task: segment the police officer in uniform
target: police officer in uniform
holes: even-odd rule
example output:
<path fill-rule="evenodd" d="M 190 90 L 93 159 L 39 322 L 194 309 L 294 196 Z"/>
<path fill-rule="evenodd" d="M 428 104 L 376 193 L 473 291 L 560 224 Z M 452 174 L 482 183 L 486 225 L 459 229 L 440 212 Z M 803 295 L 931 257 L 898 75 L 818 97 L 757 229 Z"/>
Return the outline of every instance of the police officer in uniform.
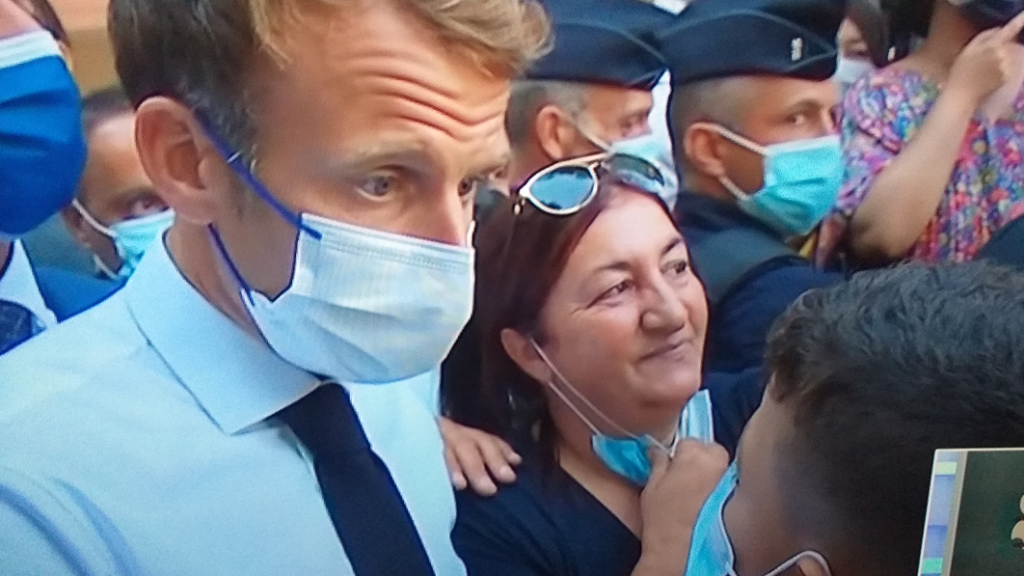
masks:
<path fill-rule="evenodd" d="M 528 71 L 525 78 L 514 83 L 506 120 L 512 152 L 509 178 L 515 189 L 534 173 L 558 161 L 598 152 L 617 142 L 641 138 L 651 133 L 649 119 L 653 103 L 651 91 L 667 68 L 655 45 L 654 33 L 675 21 L 675 15 L 668 10 L 634 0 L 546 0 L 544 4 L 552 20 L 554 39 L 552 50 Z"/>
<path fill-rule="evenodd" d="M 660 48 L 670 67 L 673 84 L 668 116 L 682 189 L 675 207 L 677 219 L 688 244 L 695 269 L 706 287 L 711 313 L 705 359 L 705 371 L 737 371 L 761 363 L 768 330 L 775 318 L 806 290 L 835 283 L 840 275 L 818 271 L 799 252 L 799 247 L 812 234 L 835 201 L 843 175 L 842 151 L 831 114 L 839 95 L 830 78 L 835 73 L 837 57 L 836 34 L 845 14 L 845 2 L 833 0 L 735 0 L 695 2 L 658 35 Z"/>

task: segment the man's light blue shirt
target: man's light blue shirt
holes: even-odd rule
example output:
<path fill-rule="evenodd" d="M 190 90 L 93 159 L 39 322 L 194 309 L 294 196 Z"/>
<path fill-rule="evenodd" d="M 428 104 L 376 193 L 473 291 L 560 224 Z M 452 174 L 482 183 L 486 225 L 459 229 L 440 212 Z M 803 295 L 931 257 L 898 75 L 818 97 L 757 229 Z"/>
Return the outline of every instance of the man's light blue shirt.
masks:
<path fill-rule="evenodd" d="M 162 244 L 151 249 L 126 287 L 99 306 L 50 330 L 0 359 L 0 573 L 6 576 L 88 574 L 251 576 L 314 575 L 335 576 L 353 573 L 322 500 L 311 461 L 289 429 L 270 416 L 301 398 L 317 385 L 316 379 L 279 358 L 214 308 L 180 275 Z M 437 373 L 386 386 L 347 385 L 373 448 L 388 466 L 412 516 L 438 576 L 460 576 L 465 573 L 450 544 L 455 508 L 436 419 Z M 380 554 L 388 554 L 388 543 L 381 543 Z"/>

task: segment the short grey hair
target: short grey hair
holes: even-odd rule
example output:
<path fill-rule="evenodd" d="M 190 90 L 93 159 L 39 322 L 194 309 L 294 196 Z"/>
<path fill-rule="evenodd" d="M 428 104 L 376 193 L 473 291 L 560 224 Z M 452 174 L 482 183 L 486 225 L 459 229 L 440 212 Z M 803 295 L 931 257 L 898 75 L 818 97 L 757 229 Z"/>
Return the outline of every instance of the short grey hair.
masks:
<path fill-rule="evenodd" d="M 519 148 L 529 140 L 534 124 L 534 118 L 538 110 L 545 105 L 554 104 L 573 117 L 584 112 L 586 107 L 587 83 L 550 80 L 523 80 L 513 81 L 506 117 L 506 128 L 510 144 L 514 148 Z"/>

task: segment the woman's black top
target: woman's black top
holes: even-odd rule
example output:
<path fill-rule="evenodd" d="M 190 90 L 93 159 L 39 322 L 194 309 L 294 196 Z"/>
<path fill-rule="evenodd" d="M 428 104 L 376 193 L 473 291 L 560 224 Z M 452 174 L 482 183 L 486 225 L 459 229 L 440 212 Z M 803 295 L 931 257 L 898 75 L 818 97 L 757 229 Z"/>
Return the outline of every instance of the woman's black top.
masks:
<path fill-rule="evenodd" d="M 517 469 L 518 480 L 512 485 L 503 486 L 495 496 L 481 497 L 467 489 L 457 494 L 458 516 L 453 535 L 455 549 L 466 565 L 468 576 L 629 576 L 638 561 L 641 551 L 640 541 L 624 524 L 572 477 L 558 466 L 551 470 L 544 469 L 536 453 L 527 445 L 517 441 L 516 448 L 525 460 Z M 713 375 L 705 380 L 705 386 L 711 393 L 716 440 L 733 455 L 743 427 L 759 403 L 761 390 L 760 369 L 732 375 Z"/>

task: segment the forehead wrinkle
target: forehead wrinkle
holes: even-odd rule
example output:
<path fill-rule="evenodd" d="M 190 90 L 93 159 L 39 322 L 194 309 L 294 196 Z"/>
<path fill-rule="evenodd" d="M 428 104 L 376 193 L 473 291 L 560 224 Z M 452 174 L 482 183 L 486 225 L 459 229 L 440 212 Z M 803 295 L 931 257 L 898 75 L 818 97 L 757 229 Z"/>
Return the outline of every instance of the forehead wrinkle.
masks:
<path fill-rule="evenodd" d="M 400 109 L 394 117 L 419 124 L 432 129 L 441 131 L 450 138 L 462 142 L 466 142 L 490 136 L 494 133 L 504 131 L 504 110 L 470 119 L 465 117 L 454 116 L 446 110 L 440 109 L 431 101 L 412 98 L 407 94 L 392 93 L 388 95 L 401 100 L 395 105 Z"/>
<path fill-rule="evenodd" d="M 362 78 L 360 90 L 378 91 L 382 94 L 420 102 L 438 110 L 464 124 L 473 124 L 482 122 L 496 115 L 503 115 L 509 92 L 506 85 L 492 94 L 480 94 L 479 82 L 474 86 L 467 82 L 454 83 L 466 85 L 460 86 L 434 81 L 429 74 L 425 77 L 417 74 L 412 70 L 390 70 L 386 73 L 381 72 L 383 66 L 377 65 L 369 70 L 352 70 Z"/>

